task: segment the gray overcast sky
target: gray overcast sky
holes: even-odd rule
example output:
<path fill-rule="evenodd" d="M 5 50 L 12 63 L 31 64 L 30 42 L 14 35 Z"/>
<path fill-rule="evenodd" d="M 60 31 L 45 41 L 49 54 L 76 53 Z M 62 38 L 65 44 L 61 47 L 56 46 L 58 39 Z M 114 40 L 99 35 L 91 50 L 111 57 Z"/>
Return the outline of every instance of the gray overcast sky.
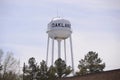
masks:
<path fill-rule="evenodd" d="M 120 68 L 120 0 L 0 0 L 0 48 L 4 50 L 5 52 L 10 51 L 12 51 L 17 58 L 21 60 L 21 65 L 25 62 L 31 57 L 34 56 L 39 63 L 43 58 L 45 60 L 46 53 L 47 37 L 46 31 L 47 29 L 47 25 L 50 21 L 52 18 L 57 16 L 57 12 L 58 10 L 58 15 L 63 18 L 68 19 L 71 23 L 73 31 L 72 37 L 73 39 L 74 60 L 75 64 L 75 68 L 77 68 L 78 62 L 78 61 L 84 57 L 84 55 L 88 53 L 88 51 L 93 51 L 98 52 L 99 56 L 100 57 L 101 57 L 106 64 L 106 70 L 108 70 Z M 67 62 L 70 63 L 70 60 Z M 57 55 L 57 51 L 55 51 L 56 53 Z M 69 51 L 68 54 L 69 55 Z M 68 57 L 69 60 L 69 56 Z"/>

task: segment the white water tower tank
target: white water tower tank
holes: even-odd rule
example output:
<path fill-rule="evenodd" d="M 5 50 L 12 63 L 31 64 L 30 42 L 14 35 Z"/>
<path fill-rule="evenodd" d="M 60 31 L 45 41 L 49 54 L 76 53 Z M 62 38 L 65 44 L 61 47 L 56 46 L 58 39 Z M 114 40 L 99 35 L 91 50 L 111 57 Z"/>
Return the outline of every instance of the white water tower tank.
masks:
<path fill-rule="evenodd" d="M 72 41 L 71 33 L 72 35 L 71 25 L 70 21 L 59 17 L 55 17 L 57 18 L 54 18 L 49 22 L 47 28 L 48 26 L 47 33 L 48 35 L 47 48 L 46 63 L 48 63 L 48 58 L 49 54 L 48 56 L 49 48 L 49 41 L 51 37 L 52 42 L 51 46 L 52 44 L 52 49 L 51 50 L 52 52 L 51 57 L 52 55 L 51 60 L 51 65 L 54 65 L 54 48 L 57 48 L 55 47 L 54 46 L 54 41 L 57 41 L 58 42 L 57 46 L 58 44 L 58 59 L 61 58 L 62 58 L 61 53 L 61 45 L 64 49 L 64 59 L 66 63 L 67 61 L 67 55 L 69 55 L 66 51 L 66 47 L 67 49 L 66 44 L 66 39 L 68 38 L 70 40 L 70 44 L 71 58 L 72 67 L 73 73 L 74 75 L 74 63 L 73 58 L 74 60 L 73 56 Z M 63 40 L 64 42 L 64 46 L 62 45 L 61 44 Z"/>
<path fill-rule="evenodd" d="M 49 24 L 48 22 L 48 27 L 47 32 L 49 37 L 53 39 L 65 39 L 69 37 L 70 37 L 70 36 L 72 32 L 71 28 L 71 24 L 70 21 L 67 20 L 62 18 L 56 17 L 58 18 L 53 18 L 50 22 Z"/>

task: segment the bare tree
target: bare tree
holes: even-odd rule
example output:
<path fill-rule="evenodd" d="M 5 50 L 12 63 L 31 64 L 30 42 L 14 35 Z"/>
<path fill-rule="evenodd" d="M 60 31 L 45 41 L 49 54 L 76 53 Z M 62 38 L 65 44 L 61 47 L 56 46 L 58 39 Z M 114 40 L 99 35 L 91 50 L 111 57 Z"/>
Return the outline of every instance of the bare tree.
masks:
<path fill-rule="evenodd" d="M 0 49 L 0 64 L 2 61 L 3 52 L 2 49 Z"/>
<path fill-rule="evenodd" d="M 2 79 L 2 73 L 1 75 L 2 67 L 2 63 L 1 65 L 2 60 L 3 52 L 0 48 L 0 80 Z"/>
<path fill-rule="evenodd" d="M 12 52 L 7 52 L 5 56 L 3 56 L 4 53 L 2 49 L 0 49 L 0 80 L 18 80 L 18 76 L 17 71 L 18 73 L 20 63 L 19 62 L 16 58 L 15 60 L 15 57 L 14 57 Z"/>
<path fill-rule="evenodd" d="M 3 62 L 3 80 L 9 80 L 7 79 L 11 80 L 16 80 L 17 76 L 16 73 L 18 69 L 19 64 L 19 60 L 18 62 L 14 57 L 12 52 L 7 52 L 7 53 Z M 13 78 L 14 78 L 15 79 L 13 79 Z"/>
<path fill-rule="evenodd" d="M 5 55 L 5 59 L 3 63 L 3 71 L 4 73 L 12 71 L 12 72 L 16 72 L 17 66 L 18 68 L 18 63 L 19 63 L 14 57 L 12 52 L 7 52 L 6 57 Z"/>
<path fill-rule="evenodd" d="M 3 51 L 0 49 L 0 72 L 2 70 L 2 66 L 1 62 L 2 62 Z"/>

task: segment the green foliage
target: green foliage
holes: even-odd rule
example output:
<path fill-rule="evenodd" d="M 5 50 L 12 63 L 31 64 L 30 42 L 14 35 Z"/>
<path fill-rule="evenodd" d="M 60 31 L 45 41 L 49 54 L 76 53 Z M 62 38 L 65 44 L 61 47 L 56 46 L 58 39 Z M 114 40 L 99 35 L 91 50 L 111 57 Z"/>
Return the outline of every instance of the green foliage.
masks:
<path fill-rule="evenodd" d="M 42 62 L 41 61 L 39 66 L 36 64 L 35 66 L 35 58 L 31 57 L 33 58 L 30 58 L 28 62 L 29 66 L 25 65 L 25 62 L 24 65 L 23 69 L 24 75 L 24 76 L 23 80 L 30 80 L 34 79 L 39 80 L 53 80 L 57 77 L 55 75 L 56 71 L 55 73 L 55 69 L 52 65 L 49 69 L 48 66 L 47 67 L 46 63 L 43 59 Z M 35 68 L 37 69 L 34 69 Z"/>
<path fill-rule="evenodd" d="M 36 77 L 37 77 L 37 80 L 46 80 L 48 77 L 47 72 L 48 74 L 48 68 L 45 61 L 43 60 L 44 61 L 40 62 L 40 67 Z"/>
<path fill-rule="evenodd" d="M 25 65 L 25 62 L 24 65 L 23 69 L 24 75 L 23 79 L 26 80 L 30 80 L 34 79 L 41 80 L 56 80 L 58 78 L 65 77 L 71 73 L 71 71 L 72 71 L 70 66 L 67 67 L 66 63 L 65 62 L 65 61 L 60 58 L 56 60 L 54 64 L 55 64 L 53 67 L 53 65 L 48 68 L 48 66 L 47 66 L 45 61 L 43 59 L 42 63 L 41 61 L 39 67 L 35 62 L 35 58 L 31 57 L 33 58 L 30 58 L 28 62 L 29 66 Z"/>
<path fill-rule="evenodd" d="M 18 80 L 17 74 L 16 74 L 12 72 L 8 72 L 4 73 L 4 75 L 3 80 Z"/>
<path fill-rule="evenodd" d="M 56 60 L 55 63 L 55 67 L 57 75 L 58 78 L 65 77 L 71 73 L 72 71 L 70 66 L 67 67 L 66 63 L 65 62 L 65 61 L 60 58 Z"/>
<path fill-rule="evenodd" d="M 56 70 L 54 66 L 50 66 L 50 67 L 47 74 L 48 76 L 48 80 L 55 80 L 57 78 L 56 74 Z"/>
<path fill-rule="evenodd" d="M 23 76 L 24 76 L 23 79 L 26 80 L 32 80 L 36 78 L 36 73 L 38 72 L 39 68 L 36 63 L 36 61 L 34 57 L 30 57 L 32 58 L 29 58 L 28 62 L 29 66 L 25 65 L 25 64 L 24 62 L 23 73 L 24 71 Z"/>
<path fill-rule="evenodd" d="M 88 52 L 87 56 L 86 54 L 83 60 L 82 58 L 79 62 L 78 69 L 79 67 L 79 72 L 76 72 L 76 75 L 83 75 L 91 73 L 99 72 L 103 71 L 103 70 L 105 67 L 105 63 L 102 63 L 102 61 L 99 57 L 98 59 L 98 53 L 92 51 Z"/>

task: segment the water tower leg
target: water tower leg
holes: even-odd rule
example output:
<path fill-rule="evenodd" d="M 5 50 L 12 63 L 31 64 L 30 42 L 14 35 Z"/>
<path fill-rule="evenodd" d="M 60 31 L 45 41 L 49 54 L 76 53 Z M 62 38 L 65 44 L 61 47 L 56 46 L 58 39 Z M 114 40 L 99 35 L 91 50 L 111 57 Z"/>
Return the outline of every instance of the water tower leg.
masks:
<path fill-rule="evenodd" d="M 70 35 L 70 41 L 71 53 L 71 58 L 72 64 L 73 74 L 74 76 L 74 63 L 73 58 L 73 54 L 72 41 L 72 37 Z"/>
<path fill-rule="evenodd" d="M 56 40 L 58 41 L 58 58 L 61 58 L 61 39 Z"/>
<path fill-rule="evenodd" d="M 49 46 L 49 39 L 50 39 L 48 35 L 47 45 L 47 49 L 46 60 L 46 66 L 48 63 L 48 58 Z"/>
<path fill-rule="evenodd" d="M 51 58 L 52 64 L 51 62 L 52 66 L 54 62 L 54 39 L 52 39 L 52 60 Z"/>
<path fill-rule="evenodd" d="M 67 64 L 66 53 L 66 40 L 64 38 L 64 51 L 65 57 L 65 61 Z"/>

